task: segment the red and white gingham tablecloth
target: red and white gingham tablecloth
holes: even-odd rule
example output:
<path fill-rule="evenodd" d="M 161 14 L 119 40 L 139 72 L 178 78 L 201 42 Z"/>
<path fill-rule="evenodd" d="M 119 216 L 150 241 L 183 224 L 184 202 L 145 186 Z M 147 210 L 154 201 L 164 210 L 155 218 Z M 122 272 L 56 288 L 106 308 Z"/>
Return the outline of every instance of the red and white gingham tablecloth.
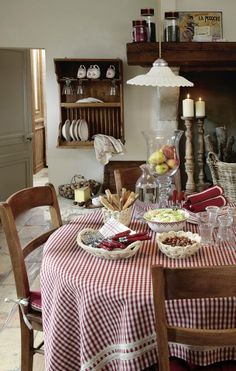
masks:
<path fill-rule="evenodd" d="M 154 324 L 154 312 L 151 277 L 151 264 L 161 264 L 166 267 L 178 267 L 226 265 L 236 263 L 236 250 L 225 245 L 220 248 L 203 246 L 198 253 L 189 258 L 176 260 L 168 258 L 156 249 L 155 232 L 151 241 L 145 241 L 134 257 L 120 260 L 109 260 L 96 257 L 86 252 L 77 245 L 76 239 L 79 231 L 88 227 L 99 229 L 102 225 L 102 216 L 100 210 L 81 217 L 62 227 L 53 234 L 45 245 L 41 274 L 41 278 L 46 371 L 77 371 L 94 370 L 135 371 L 141 370 L 157 362 L 156 338 Z M 236 326 L 236 298 L 229 299 L 223 298 L 215 300 L 190 300 L 172 301 L 167 303 L 167 310 L 170 322 L 181 325 L 212 327 L 216 325 L 223 328 Z M 222 360 L 236 359 L 236 346 L 218 349 L 210 347 L 204 347 L 204 352 L 201 348 L 170 344 L 171 354 L 196 364 L 203 365 Z M 133 218 L 130 228 L 134 230 L 147 230 L 148 226 Z M 196 232 L 196 225 L 187 224 L 187 229 Z"/>

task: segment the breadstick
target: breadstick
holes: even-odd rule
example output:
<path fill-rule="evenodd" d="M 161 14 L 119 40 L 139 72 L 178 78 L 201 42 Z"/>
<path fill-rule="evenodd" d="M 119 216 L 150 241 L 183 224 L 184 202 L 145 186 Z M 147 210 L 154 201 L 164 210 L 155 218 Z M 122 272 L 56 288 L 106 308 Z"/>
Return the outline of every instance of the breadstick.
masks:
<path fill-rule="evenodd" d="M 135 200 L 135 196 L 134 192 L 131 192 L 123 207 L 123 210 L 127 209 Z"/>
<path fill-rule="evenodd" d="M 111 195 L 112 199 L 112 205 L 116 207 L 115 208 L 119 211 L 120 211 L 120 204 L 118 196 L 115 194 L 113 194 Z"/>
<path fill-rule="evenodd" d="M 107 189 L 106 188 L 105 193 L 107 197 L 108 202 L 111 203 L 112 203 L 112 195 L 109 189 Z"/>
<path fill-rule="evenodd" d="M 100 201 L 103 205 L 104 206 L 108 209 L 114 211 L 114 207 L 109 203 L 105 197 L 101 196 L 99 196 Z"/>

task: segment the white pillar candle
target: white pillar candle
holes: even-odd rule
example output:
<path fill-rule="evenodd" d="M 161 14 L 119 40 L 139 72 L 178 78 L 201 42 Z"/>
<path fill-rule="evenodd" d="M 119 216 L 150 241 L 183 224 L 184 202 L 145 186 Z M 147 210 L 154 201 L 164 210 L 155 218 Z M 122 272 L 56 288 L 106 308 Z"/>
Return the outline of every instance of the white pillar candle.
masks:
<path fill-rule="evenodd" d="M 189 94 L 187 94 L 187 98 L 182 101 L 183 109 L 183 117 L 193 117 L 194 115 L 194 101 L 191 99 L 190 98 Z"/>
<path fill-rule="evenodd" d="M 205 103 L 201 98 L 200 96 L 199 99 L 199 100 L 195 102 L 195 109 L 196 117 L 204 117 L 205 115 Z"/>

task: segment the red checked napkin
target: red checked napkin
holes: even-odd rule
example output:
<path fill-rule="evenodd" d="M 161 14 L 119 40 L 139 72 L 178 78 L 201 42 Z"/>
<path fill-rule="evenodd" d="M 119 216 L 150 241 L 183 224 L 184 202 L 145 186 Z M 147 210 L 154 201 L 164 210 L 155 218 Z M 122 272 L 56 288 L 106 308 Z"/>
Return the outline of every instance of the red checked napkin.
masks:
<path fill-rule="evenodd" d="M 219 186 L 214 186 L 202 192 L 194 194 L 187 196 L 187 200 L 183 205 L 183 207 L 193 212 L 198 212 L 205 211 L 206 207 L 209 206 L 216 206 L 221 207 L 226 205 L 228 203 L 223 195 L 223 190 L 224 189 Z"/>

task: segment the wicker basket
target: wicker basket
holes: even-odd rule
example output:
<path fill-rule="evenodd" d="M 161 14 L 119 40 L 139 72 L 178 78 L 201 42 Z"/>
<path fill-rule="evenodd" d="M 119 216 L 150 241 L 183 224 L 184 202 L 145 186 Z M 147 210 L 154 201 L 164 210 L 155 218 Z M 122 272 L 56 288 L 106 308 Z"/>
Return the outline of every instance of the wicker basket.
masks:
<path fill-rule="evenodd" d="M 236 200 L 236 163 L 228 163 L 220 161 L 217 156 L 214 152 L 209 152 L 207 158 L 207 163 L 209 167 L 212 176 L 213 184 L 221 186 L 224 190 L 224 195 L 227 197 L 228 201 L 235 202 Z"/>
<path fill-rule="evenodd" d="M 78 245 L 87 252 L 98 257 L 108 259 L 114 260 L 121 259 L 126 259 L 131 257 L 136 254 L 136 253 L 142 245 L 142 241 L 137 241 L 133 242 L 130 244 L 124 249 L 115 249 L 111 251 L 108 251 L 101 248 L 97 248 L 92 246 L 93 245 L 87 245 L 82 242 L 84 232 L 85 233 L 90 232 L 94 232 L 94 230 L 89 228 L 87 228 L 82 230 L 78 233 L 77 240 Z"/>

